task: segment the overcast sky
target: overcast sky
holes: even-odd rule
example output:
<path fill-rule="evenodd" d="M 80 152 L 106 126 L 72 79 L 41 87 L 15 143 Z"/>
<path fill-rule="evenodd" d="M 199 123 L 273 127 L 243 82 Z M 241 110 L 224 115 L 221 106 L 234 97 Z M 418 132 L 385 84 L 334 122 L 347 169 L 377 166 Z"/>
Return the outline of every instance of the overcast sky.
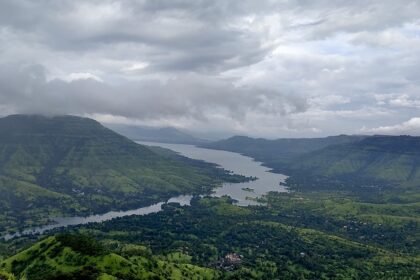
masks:
<path fill-rule="evenodd" d="M 13 113 L 70 114 L 92 117 L 103 122 L 174 126 L 196 131 L 224 132 L 274 138 L 279 137 L 314 137 L 338 134 L 407 134 L 420 135 L 420 1 L 396 0 L 293 1 L 233 0 L 190 0 L 110 1 L 0 0 L 0 115 Z"/>

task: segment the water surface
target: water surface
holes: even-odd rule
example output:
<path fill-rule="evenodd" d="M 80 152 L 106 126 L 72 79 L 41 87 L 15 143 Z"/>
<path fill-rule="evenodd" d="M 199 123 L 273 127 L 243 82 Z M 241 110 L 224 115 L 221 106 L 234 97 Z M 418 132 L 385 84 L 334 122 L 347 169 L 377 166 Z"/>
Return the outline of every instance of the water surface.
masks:
<path fill-rule="evenodd" d="M 263 195 L 270 191 L 285 192 L 286 190 L 284 186 L 278 185 L 282 182 L 284 182 L 287 176 L 280 174 L 270 172 L 270 169 L 264 166 L 260 163 L 249 157 L 237 153 L 219 150 L 208 149 L 182 144 L 172 144 L 148 142 L 142 142 L 138 141 L 137 143 L 150 146 L 157 146 L 169 149 L 189 158 L 203 160 L 208 162 L 215 163 L 224 169 L 232 171 L 236 174 L 247 176 L 257 177 L 257 180 L 243 183 L 224 183 L 222 187 L 215 189 L 213 195 L 218 197 L 227 195 L 238 201 L 237 204 L 241 206 L 253 205 L 258 203 L 254 199 Z"/>

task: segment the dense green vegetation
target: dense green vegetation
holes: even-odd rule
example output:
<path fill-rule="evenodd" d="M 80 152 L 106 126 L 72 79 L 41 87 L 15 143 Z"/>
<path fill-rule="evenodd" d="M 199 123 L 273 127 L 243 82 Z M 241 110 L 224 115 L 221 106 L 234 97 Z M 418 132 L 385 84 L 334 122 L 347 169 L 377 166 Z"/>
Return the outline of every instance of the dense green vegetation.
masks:
<path fill-rule="evenodd" d="M 5 260 L 0 268 L 17 276 L 30 275 L 34 280 L 41 270 L 45 276 L 47 270 L 53 276 L 64 272 L 75 273 L 74 262 L 79 264 L 77 273 L 82 273 L 81 269 L 89 267 L 97 273 L 95 277 L 105 273 L 116 276 L 116 271 L 127 271 L 115 259 L 113 267 L 105 271 L 104 261 L 110 262 L 109 256 L 121 258 L 130 262 L 127 266 L 132 274 L 129 279 L 141 279 L 151 273 L 173 279 L 384 279 L 416 279 L 419 274 L 420 257 L 419 252 L 418 207 L 413 207 L 393 205 L 393 209 L 379 205 L 357 202 L 333 194 L 288 194 L 270 193 L 264 200 L 268 206 L 241 207 L 233 205 L 229 198 L 196 198 L 190 207 L 181 207 L 176 204 L 168 204 L 162 212 L 145 216 L 125 217 L 103 223 L 76 227 L 71 230 L 75 235 L 59 235 L 48 238 L 41 242 L 60 242 L 60 249 L 40 251 L 38 242 L 27 250 Z M 238 256 L 240 261 L 234 262 L 228 258 L 229 254 Z M 166 271 L 175 267 L 183 271 L 179 274 Z M 12 248 L 19 240 L 3 244 Z M 166 263 L 160 266 L 151 265 L 150 262 Z M 52 256 L 45 252 L 55 251 L 56 255 Z M 93 236 L 94 240 L 87 239 L 86 235 Z M 69 257 L 69 251 L 78 256 Z"/>
<path fill-rule="evenodd" d="M 15 230 L 34 224 L 47 223 L 50 216 L 77 215 L 94 212 L 103 212 L 113 209 L 124 209 L 133 208 L 161 200 L 177 194 L 188 193 L 204 193 L 225 180 L 244 180 L 239 176 L 232 176 L 228 172 L 209 164 L 180 157 L 172 153 L 158 153 L 136 143 L 104 127 L 94 120 L 70 116 L 50 117 L 16 115 L 0 119 L 0 191 L 2 195 L 0 202 L 0 232 Z"/>

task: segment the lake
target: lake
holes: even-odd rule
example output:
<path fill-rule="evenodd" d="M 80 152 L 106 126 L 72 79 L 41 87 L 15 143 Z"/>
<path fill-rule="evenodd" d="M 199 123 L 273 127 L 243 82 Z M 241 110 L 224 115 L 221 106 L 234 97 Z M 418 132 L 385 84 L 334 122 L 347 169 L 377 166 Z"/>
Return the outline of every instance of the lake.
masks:
<path fill-rule="evenodd" d="M 227 195 L 236 200 L 238 205 L 245 206 L 259 204 L 254 199 L 271 191 L 284 192 L 288 191 L 280 183 L 285 181 L 287 176 L 281 174 L 271 173 L 269 168 L 262 166 L 260 162 L 256 162 L 252 158 L 231 152 L 201 148 L 192 145 L 178 144 L 172 144 L 149 142 L 136 142 L 143 145 L 156 146 L 169 149 L 189 158 L 201 160 L 217 164 L 220 167 L 238 174 L 248 176 L 257 177 L 258 180 L 240 183 L 225 183 L 220 187 L 214 189 L 212 196 L 218 197 Z M 51 218 L 55 222 L 49 225 L 28 229 L 18 233 L 10 234 L 3 236 L 6 240 L 23 235 L 41 234 L 49 230 L 74 225 L 79 225 L 97 222 L 103 222 L 114 218 L 135 215 L 145 215 L 161 211 L 161 206 L 166 203 L 173 202 L 183 205 L 190 205 L 191 195 L 181 195 L 170 199 L 164 202 L 160 202 L 146 207 L 125 211 L 111 211 L 104 214 L 94 215 L 83 217 L 63 217 Z"/>
<path fill-rule="evenodd" d="M 284 182 L 287 176 L 280 174 L 270 172 L 269 168 L 262 166 L 260 162 L 255 161 L 251 158 L 237 153 L 219 150 L 208 149 L 197 147 L 192 145 L 143 142 L 138 141 L 137 143 L 150 146 L 157 146 L 169 149 L 189 158 L 203 160 L 207 162 L 215 163 L 225 169 L 241 175 L 257 177 L 257 180 L 243 183 L 224 183 L 222 187 L 215 189 L 213 195 L 218 197 L 227 195 L 238 201 L 237 205 L 244 206 L 258 203 L 253 199 L 272 191 L 283 192 L 287 191 L 284 186 L 278 185 L 282 182 Z"/>

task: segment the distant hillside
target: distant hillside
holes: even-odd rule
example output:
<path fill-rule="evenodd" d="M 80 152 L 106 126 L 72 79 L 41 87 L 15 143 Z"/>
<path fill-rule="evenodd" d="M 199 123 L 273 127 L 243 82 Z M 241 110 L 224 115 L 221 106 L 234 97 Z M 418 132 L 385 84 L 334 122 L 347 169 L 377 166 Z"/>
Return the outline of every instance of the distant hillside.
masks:
<path fill-rule="evenodd" d="M 294 177 L 318 177 L 318 183 L 314 182 L 313 178 L 305 181 L 307 185 L 314 184 L 323 184 L 321 178 L 329 181 L 324 187 L 329 186 L 335 188 L 338 184 L 331 184 L 331 181 L 335 180 L 341 184 L 375 188 L 402 186 L 411 187 L 416 187 L 420 186 L 420 137 L 402 136 L 372 136 L 356 142 L 326 147 L 326 148 L 303 155 L 289 163 L 287 168 L 293 174 L 300 175 Z"/>
<path fill-rule="evenodd" d="M 46 222 L 49 215 L 66 215 L 130 208 L 150 203 L 176 194 L 198 192 L 208 189 L 220 182 L 221 178 L 228 177 L 224 171 L 211 165 L 168 154 L 156 153 L 104 127 L 94 120 L 72 116 L 50 117 L 15 115 L 0 119 L 0 215 L 0 232 L 18 225 L 23 226 L 30 221 L 35 223 Z"/>
<path fill-rule="evenodd" d="M 364 136 L 354 136 L 340 135 L 338 136 L 334 136 L 322 138 L 309 138 L 287 139 L 282 139 L 270 140 L 259 138 L 252 138 L 244 136 L 235 136 L 228 139 L 201 145 L 203 147 L 214 149 L 225 150 L 240 153 L 253 158 L 276 170 L 283 169 L 284 167 L 290 160 L 307 153 L 321 149 L 331 145 L 356 142 L 364 138 Z"/>
<path fill-rule="evenodd" d="M 131 139 L 141 141 L 160 142 L 164 143 L 185 144 L 202 144 L 207 142 L 206 140 L 200 139 L 193 136 L 187 133 L 172 127 L 166 127 L 160 128 L 144 126 L 127 125 L 115 124 L 108 124 L 106 126 L 119 133 Z"/>
<path fill-rule="evenodd" d="M 372 194 L 385 188 L 389 190 L 403 186 L 409 188 L 398 192 L 407 196 L 411 193 L 410 200 L 420 199 L 419 195 L 413 188 L 420 186 L 420 137 L 402 136 L 354 136 L 340 135 L 322 138 L 268 140 L 237 136 L 224 140 L 203 145 L 208 148 L 226 150 L 240 153 L 252 157 L 279 172 L 285 173 L 290 176 L 287 181 L 289 186 L 296 190 L 301 189 L 313 190 L 317 189 L 344 190 L 353 190 L 354 195 L 362 190 L 365 196 L 367 190 Z"/>

